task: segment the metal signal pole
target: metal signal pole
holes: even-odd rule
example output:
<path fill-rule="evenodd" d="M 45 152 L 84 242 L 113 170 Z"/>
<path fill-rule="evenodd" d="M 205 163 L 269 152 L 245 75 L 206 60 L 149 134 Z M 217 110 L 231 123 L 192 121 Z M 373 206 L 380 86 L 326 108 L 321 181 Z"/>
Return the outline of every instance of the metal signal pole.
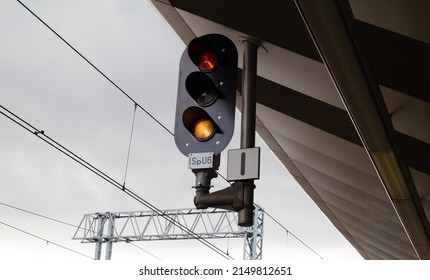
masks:
<path fill-rule="evenodd" d="M 248 39 L 243 40 L 243 60 L 242 83 L 242 107 L 241 130 L 241 149 L 251 148 L 255 148 L 256 107 L 256 89 L 257 67 L 257 51 L 259 47 L 259 43 Z M 238 211 L 238 222 L 240 226 L 251 226 L 253 223 L 253 201 L 255 184 L 254 186 L 254 180 L 244 180 L 242 181 L 236 181 L 235 184 L 243 184 L 243 203 L 244 207 Z"/>

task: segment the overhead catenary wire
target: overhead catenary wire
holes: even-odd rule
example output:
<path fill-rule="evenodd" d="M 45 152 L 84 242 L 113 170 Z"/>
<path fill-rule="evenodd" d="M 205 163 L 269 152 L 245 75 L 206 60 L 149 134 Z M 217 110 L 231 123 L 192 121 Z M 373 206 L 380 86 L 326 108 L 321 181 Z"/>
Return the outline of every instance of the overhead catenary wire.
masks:
<path fill-rule="evenodd" d="M 65 39 L 49 25 L 35 13 L 29 8 L 19 0 L 17 0 L 22 6 L 36 18 L 62 41 L 68 46 L 85 61 L 100 74 L 106 79 L 126 97 L 133 102 L 135 107 L 134 111 L 132 129 L 131 133 L 128 153 L 127 157 L 126 168 L 124 178 L 124 182 L 121 186 L 121 189 L 126 190 L 125 185 L 126 178 L 130 153 L 131 143 L 133 133 L 135 117 L 136 109 L 137 107 L 143 111 L 158 124 L 171 135 L 175 135 L 153 115 L 139 104 L 139 103 L 126 92 L 117 84 L 102 71 L 96 66 L 86 57 Z M 263 210 L 268 216 L 280 226 L 286 230 L 289 234 L 295 238 L 310 250 L 323 259 L 322 257 L 305 243 L 287 229 L 280 223 L 269 214 Z M 114 180 L 105 174 L 101 173 L 106 176 L 105 181 L 113 180 L 112 184 L 116 183 Z M 216 171 L 219 176 L 229 183 L 225 177 L 220 173 Z M 38 132 L 43 134 L 43 131 Z M 35 133 L 36 135 L 39 133 Z M 133 195 L 129 194 L 131 196 Z"/>
<path fill-rule="evenodd" d="M 0 107 L 3 111 L 0 110 L 0 113 L 12 121 L 37 137 L 54 148 L 89 170 L 112 185 L 148 208 L 182 230 L 186 232 L 195 239 L 215 252 L 226 259 L 235 259 L 230 256 L 228 256 L 219 248 L 195 233 L 171 217 L 163 211 L 159 209 L 131 190 L 94 166 L 79 156 L 50 137 L 42 130 L 38 129 L 6 108 L 1 104 Z"/>
<path fill-rule="evenodd" d="M 162 259 L 152 253 L 147 250 L 146 250 L 135 244 L 130 242 L 129 244 L 148 254 L 159 260 L 163 260 Z"/>
<path fill-rule="evenodd" d="M 29 8 L 23 3 L 19 0 L 16 1 L 19 3 L 29 12 L 36 18 L 52 32 L 61 40 L 67 45 L 76 53 L 90 65 L 100 74 L 116 88 L 125 96 L 157 123 L 166 131 L 173 136 L 174 134 L 152 114 L 141 105 L 133 98 L 126 92 L 116 83 L 97 67 L 79 51 L 74 47 L 58 33 L 43 20 Z"/>
<path fill-rule="evenodd" d="M 15 123 L 56 149 L 86 168 L 117 188 L 123 191 L 128 195 L 158 214 L 163 218 L 174 224 L 174 225 L 187 232 L 197 240 L 211 249 L 225 258 L 229 259 L 233 259 L 231 256 L 227 255 L 220 249 L 211 243 L 196 234 L 181 224 L 147 201 L 129 189 L 123 184 L 121 184 L 83 159 L 51 138 L 42 130 L 41 131 L 0 104 L 0 108 L 7 112 L 7 114 L 0 110 L 0 113 Z M 276 223 L 285 230 L 292 236 L 314 253 L 322 259 L 324 258 L 320 255 L 308 245 L 290 231 L 272 216 L 263 209 L 263 212 Z"/>
<path fill-rule="evenodd" d="M 135 120 L 136 114 L 137 104 L 135 104 L 134 107 L 133 117 L 131 130 L 129 142 L 127 156 L 125 170 L 123 184 L 124 187 L 126 183 L 126 181 L 127 175 L 129 162 L 131 150 L 132 141 L 133 137 L 134 128 L 135 124 Z"/>
<path fill-rule="evenodd" d="M 16 227 L 1 221 L 0 220 L 0 224 L 21 232 L 26 234 L 43 241 L 47 242 L 47 244 L 51 244 L 61 248 L 72 252 L 88 258 L 93 259 L 92 257 L 84 254 L 77 251 L 64 246 L 52 241 L 46 239 L 34 234 Z"/>
<path fill-rule="evenodd" d="M 292 236 L 307 248 L 322 259 L 324 258 L 320 255 L 308 245 L 303 241 L 295 235 L 284 226 L 276 219 L 259 206 L 262 211 L 273 221 L 285 230 L 287 234 L 287 238 L 288 236 L 288 234 Z M 258 206 L 257 203 L 256 205 Z"/>
<path fill-rule="evenodd" d="M 77 228 L 79 229 L 80 227 L 76 225 L 66 222 L 37 213 L 18 207 L 2 202 L 0 202 L 0 206 L 1 205 L 17 210 L 36 216 L 53 221 L 59 223 L 72 227 Z M 128 243 L 127 241 L 127 244 L 129 244 L 141 250 L 159 260 L 161 260 L 159 257 L 152 253 L 144 249 L 133 243 Z"/>
<path fill-rule="evenodd" d="M 35 17 L 52 32 L 62 41 L 68 46 L 85 61 L 100 74 L 106 79 L 125 96 L 131 101 L 135 104 L 135 106 L 143 111 L 166 131 L 171 135 L 174 136 L 174 133 L 171 131 L 156 118 L 156 117 L 143 107 L 117 84 L 102 71 L 90 61 L 90 60 L 74 47 L 49 25 L 36 14 L 29 8 L 19 0 L 17 0 L 21 5 Z M 215 172 L 228 183 L 227 179 L 218 171 Z M 125 184 L 125 177 L 124 179 L 124 186 Z M 126 178 L 127 171 L 126 172 L 125 176 Z M 127 161 L 128 163 L 128 158 Z"/>
<path fill-rule="evenodd" d="M 75 48 L 58 33 L 52 28 L 29 8 L 23 3 L 19 0 L 16 1 L 20 4 L 44 25 L 83 59 L 90 65 L 100 74 L 105 78 L 116 88 L 130 100 L 139 108 L 143 111 L 149 116 L 170 134 L 173 136 L 174 134 L 155 117 L 145 109 L 111 79 L 105 74 L 88 59 L 80 52 Z M 48 137 L 41 131 L 36 130 L 35 128 L 31 126 L 34 130 L 34 134 L 49 144 L 50 141 L 56 145 L 58 150 L 62 149 L 67 152 L 70 157 L 82 165 L 88 168 L 90 167 L 92 171 L 113 185 L 121 189 L 129 195 L 144 204 L 147 201 L 145 201 L 137 195 L 125 187 L 125 184 L 120 185 L 113 179 L 93 166 L 87 162 L 83 160 L 69 150 L 59 144 L 52 139 Z M 207 243 L 212 244 L 205 240 L 199 237 L 195 234 L 190 236 L 195 236 L 196 239 L 203 243 Z M 150 204 L 146 206 L 155 212 L 155 207 Z M 39 134 L 45 135 L 49 142 L 45 139 L 40 137 Z M 220 251 L 222 256 L 226 255 L 217 247 L 218 254 Z M 160 212 L 160 213 L 164 218 L 169 217 Z M 177 223 L 173 219 L 171 222 Z M 227 259 L 233 259 L 228 256 Z M 58 149 L 59 146 L 61 149 Z"/>
<path fill-rule="evenodd" d="M 46 219 L 59 223 L 72 227 L 78 228 L 79 227 L 70 223 L 66 222 L 53 218 L 40 214 L 27 210 L 23 209 L 19 207 L 13 206 L 12 205 L 1 202 L 0 203 L 1 205 L 17 210 L 40 217 Z"/>
<path fill-rule="evenodd" d="M 100 74 L 106 79 L 125 96 L 134 103 L 135 109 L 139 108 L 143 111 L 156 122 L 166 131 L 173 136 L 174 134 L 153 115 L 139 104 L 138 102 L 127 93 L 116 83 L 110 78 L 102 71 L 90 61 L 90 60 L 74 47 L 49 25 L 36 14 L 29 8 L 19 0 L 17 0 L 21 5 L 35 17 L 52 32 L 62 41 L 68 46 L 91 66 Z M 216 171 L 217 174 L 227 182 L 227 180 L 220 172 Z M 127 165 L 128 167 L 128 157 L 127 159 Z M 125 178 L 124 179 L 124 185 L 125 183 Z M 127 170 L 125 176 L 126 178 Z M 134 124 L 134 118 L 133 121 Z"/>

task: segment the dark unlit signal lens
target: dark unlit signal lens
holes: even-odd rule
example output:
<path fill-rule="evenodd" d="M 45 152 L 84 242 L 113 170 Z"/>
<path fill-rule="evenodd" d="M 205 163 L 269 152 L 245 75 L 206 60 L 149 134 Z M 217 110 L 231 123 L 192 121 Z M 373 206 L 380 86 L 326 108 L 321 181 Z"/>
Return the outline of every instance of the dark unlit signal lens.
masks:
<path fill-rule="evenodd" d="M 209 77 L 205 73 L 199 72 L 193 72 L 187 77 L 186 82 L 186 87 L 187 91 L 194 100 L 198 106 L 205 107 L 213 104 L 216 100 L 218 96 L 218 90 Z"/>

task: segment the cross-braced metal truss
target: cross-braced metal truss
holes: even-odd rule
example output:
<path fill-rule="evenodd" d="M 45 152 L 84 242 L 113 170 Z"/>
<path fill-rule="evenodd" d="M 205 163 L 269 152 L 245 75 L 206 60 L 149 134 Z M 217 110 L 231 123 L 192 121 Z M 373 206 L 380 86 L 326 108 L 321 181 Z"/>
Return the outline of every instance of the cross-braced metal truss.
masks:
<path fill-rule="evenodd" d="M 100 259 L 102 243 L 107 243 L 106 254 L 106 259 L 111 259 L 112 245 L 115 242 L 125 242 L 159 240 L 169 240 L 202 238 L 206 239 L 215 238 L 245 238 L 245 250 L 259 250 L 259 252 L 251 253 L 244 253 L 245 259 L 261 259 L 262 241 L 262 225 L 244 228 L 237 225 L 237 213 L 221 209 L 206 209 L 202 210 L 194 209 L 176 209 L 172 210 L 165 210 L 160 213 L 149 211 L 119 212 L 110 212 L 89 214 L 85 214 L 79 226 L 72 239 L 79 240 L 83 243 L 96 243 L 96 252 L 95 259 Z M 254 216 L 262 216 L 263 212 L 258 206 L 254 211 Z M 259 230 L 257 238 L 250 238 L 256 229 Z M 262 218 L 254 221 L 262 222 Z M 248 240 L 253 243 L 247 245 Z M 182 226 L 175 225 L 176 222 Z M 165 216 L 169 216 L 167 220 Z"/>

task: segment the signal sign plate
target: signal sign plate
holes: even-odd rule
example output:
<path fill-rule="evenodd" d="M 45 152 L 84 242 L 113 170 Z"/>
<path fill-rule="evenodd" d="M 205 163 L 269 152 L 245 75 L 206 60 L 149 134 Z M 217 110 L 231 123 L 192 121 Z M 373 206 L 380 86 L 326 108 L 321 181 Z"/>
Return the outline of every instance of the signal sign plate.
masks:
<path fill-rule="evenodd" d="M 260 150 L 259 146 L 254 148 L 241 149 L 229 150 L 228 153 L 227 180 L 229 181 L 244 180 L 259 179 L 260 173 Z"/>
<path fill-rule="evenodd" d="M 212 152 L 209 152 L 205 153 L 190 153 L 189 156 L 189 161 L 188 168 L 191 169 L 202 169 L 211 168 L 213 167 L 214 159 L 214 153 Z"/>

